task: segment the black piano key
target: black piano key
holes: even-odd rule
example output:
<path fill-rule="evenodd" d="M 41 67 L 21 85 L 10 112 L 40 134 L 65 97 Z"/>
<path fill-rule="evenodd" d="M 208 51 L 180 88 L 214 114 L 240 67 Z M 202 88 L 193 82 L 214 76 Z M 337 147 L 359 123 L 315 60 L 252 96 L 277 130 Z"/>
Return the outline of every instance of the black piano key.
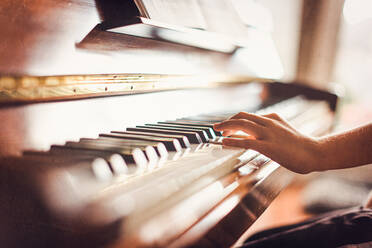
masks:
<path fill-rule="evenodd" d="M 202 142 L 202 141 L 198 133 L 194 132 L 172 130 L 168 130 L 152 128 L 147 127 L 143 128 L 139 127 L 135 127 L 137 128 L 127 128 L 127 131 L 135 131 L 153 133 L 157 133 L 175 135 L 183 135 L 187 137 L 190 142 L 190 143 L 197 144 L 201 144 Z"/>
<path fill-rule="evenodd" d="M 153 147 L 157 153 L 158 156 L 162 158 L 168 157 L 168 152 L 164 144 L 160 142 L 147 141 L 135 140 L 130 140 L 120 139 L 109 137 L 99 137 L 98 139 L 84 138 L 80 139 L 80 142 L 93 142 L 91 143 L 100 142 L 114 145 L 118 145 L 120 147 L 133 147 L 133 148 L 137 147 L 143 149 L 149 146 Z"/>
<path fill-rule="evenodd" d="M 122 174 L 127 174 L 129 171 L 127 163 L 121 155 L 115 153 L 85 150 L 86 151 L 72 149 L 61 146 L 52 146 L 48 152 L 44 152 L 46 156 L 50 156 L 55 158 L 62 157 L 68 157 L 85 159 L 86 158 L 103 158 L 108 162 L 113 173 L 117 175 Z M 32 155 L 33 151 L 30 155 Z"/>
<path fill-rule="evenodd" d="M 148 142 L 160 142 L 165 145 L 166 149 L 169 151 L 173 151 L 177 152 L 181 151 L 183 147 L 186 148 L 186 144 L 190 145 L 186 142 L 184 146 L 182 146 L 182 142 L 181 144 L 178 139 L 174 138 L 158 137 L 146 135 L 144 135 L 148 133 L 127 132 L 113 131 L 112 133 L 106 134 L 99 134 L 100 137 L 105 137 L 112 138 L 120 140 L 130 140 Z M 184 137 L 188 143 L 188 139 L 184 136 L 180 136 L 179 139 L 183 141 Z"/>
<path fill-rule="evenodd" d="M 64 162 L 68 163 L 71 162 L 71 165 L 75 162 L 83 161 L 90 162 L 94 160 L 95 158 L 99 158 L 100 156 L 87 155 L 73 156 L 64 156 L 47 152 L 39 151 L 25 151 L 22 153 L 23 157 L 27 157 L 27 159 L 32 159 L 45 161 L 49 161 L 52 163 L 60 163 Z"/>
<path fill-rule="evenodd" d="M 152 133 L 150 132 L 131 131 L 113 131 L 110 133 L 127 134 L 132 134 L 142 136 L 142 135 L 147 137 L 145 138 L 151 138 L 151 139 L 155 137 L 160 138 L 170 139 L 175 140 L 173 139 L 178 140 L 182 148 L 190 148 L 190 142 L 187 137 L 183 135 L 171 134 Z"/>
<path fill-rule="evenodd" d="M 108 164 L 113 174 L 117 175 L 122 174 L 126 174 L 128 171 L 127 165 L 121 156 L 117 154 L 110 155 L 106 154 L 100 154 L 100 156 L 95 155 L 91 154 L 75 154 L 69 153 L 66 157 L 66 153 L 56 152 L 52 152 L 48 151 L 44 152 L 38 151 L 24 151 L 22 156 L 28 159 L 34 159 L 44 161 L 48 161 L 53 164 L 56 163 L 69 163 L 72 165 L 78 164 L 81 162 L 94 162 L 96 158 L 101 158 L 105 160 Z"/>
<path fill-rule="evenodd" d="M 183 131 L 194 132 L 198 133 L 203 143 L 207 143 L 209 140 L 209 138 L 207 134 L 204 130 L 197 130 L 193 129 L 193 130 L 182 128 L 177 127 L 173 127 L 161 126 L 161 124 L 147 124 L 144 126 L 138 126 L 136 127 L 147 128 L 153 128 L 165 130 L 170 130 Z"/>
<path fill-rule="evenodd" d="M 213 124 L 202 122 L 194 122 L 183 120 L 177 120 L 173 121 L 166 121 L 160 122 L 158 123 L 165 124 L 172 124 L 190 126 L 195 126 L 208 127 L 213 129 Z M 222 136 L 222 132 L 214 130 L 215 135 L 218 136 Z"/>
<path fill-rule="evenodd" d="M 207 143 L 209 139 L 207 133 L 203 130 L 187 130 L 183 128 L 173 127 L 167 127 L 159 126 L 155 124 L 147 124 L 144 126 L 137 126 L 135 127 L 146 128 L 152 128 L 157 129 L 166 130 L 186 132 L 193 132 L 198 133 L 203 143 Z"/>
<path fill-rule="evenodd" d="M 83 177 L 84 179 L 88 177 L 93 178 L 99 181 L 110 181 L 113 175 L 112 171 L 108 163 L 102 158 L 97 157 L 93 158 L 86 158 L 71 156 L 55 156 L 47 152 L 43 152 L 25 151 L 23 158 L 26 158 L 27 161 L 37 161 L 39 165 L 47 166 L 48 168 L 52 168 L 52 167 L 61 169 L 72 170 L 76 173 Z"/>
<path fill-rule="evenodd" d="M 159 158 L 155 150 L 152 146 L 147 146 L 145 145 L 143 146 L 127 144 L 118 144 L 103 142 L 96 139 L 88 140 L 89 139 L 84 140 L 77 142 L 67 142 L 65 146 L 79 147 L 79 146 L 84 148 L 93 149 L 100 149 L 109 150 L 120 153 L 123 152 L 131 152 L 135 149 L 140 149 L 145 155 L 148 161 L 148 165 L 154 166 L 158 163 L 159 159 Z"/>
<path fill-rule="evenodd" d="M 215 139 L 216 137 L 215 133 L 213 129 L 209 127 L 195 126 L 189 126 L 178 124 L 174 124 L 166 123 L 168 124 L 162 123 L 159 123 L 155 124 L 147 124 L 145 125 L 152 126 L 154 125 L 159 126 L 170 127 L 181 128 L 187 131 L 200 130 L 204 131 L 210 139 Z"/>
<path fill-rule="evenodd" d="M 67 142 L 65 146 L 58 145 L 54 145 L 51 147 L 51 151 L 64 150 L 68 153 L 68 151 L 78 153 L 97 154 L 118 154 L 123 157 L 124 160 L 129 167 L 131 163 L 135 165 L 140 169 L 145 169 L 148 163 L 147 159 L 143 151 L 139 149 L 111 149 L 102 147 L 94 146 L 90 146 L 79 144 L 75 142 Z"/>

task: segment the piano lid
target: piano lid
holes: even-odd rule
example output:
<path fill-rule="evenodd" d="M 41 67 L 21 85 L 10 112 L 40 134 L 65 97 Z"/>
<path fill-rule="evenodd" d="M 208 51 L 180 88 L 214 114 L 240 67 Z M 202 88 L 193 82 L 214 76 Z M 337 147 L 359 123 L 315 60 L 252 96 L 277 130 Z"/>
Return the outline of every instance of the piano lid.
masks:
<path fill-rule="evenodd" d="M 48 100 L 51 94 L 39 86 L 49 86 L 68 81 L 72 78 L 77 79 L 86 86 L 87 82 L 79 79 L 94 75 L 101 79 L 100 84 L 111 83 L 114 75 L 132 79 L 134 75 L 147 77 L 155 75 L 160 78 L 168 75 L 186 77 L 192 81 L 193 77 L 211 80 L 210 82 L 236 82 L 236 77 L 241 81 L 250 81 L 257 78 L 264 79 L 276 79 L 282 76 L 282 66 L 272 40 L 269 33 L 251 29 L 246 46 L 237 49 L 232 53 L 210 50 L 193 46 L 188 46 L 168 41 L 151 38 L 146 38 L 105 30 L 100 23 L 107 23 L 107 19 L 126 20 L 133 18 L 133 9 L 128 10 L 127 3 L 133 1 L 119 0 L 121 1 L 67 0 L 55 1 L 49 0 L 37 1 L 5 0 L 0 3 L 0 68 L 0 87 L 2 99 L 24 94 L 19 89 L 27 85 L 28 93 L 23 95 L 23 99 L 44 97 Z M 75 96 L 79 89 L 66 88 L 56 95 L 63 97 L 70 95 Z M 98 92 L 89 84 L 90 97 L 94 93 L 110 92 L 112 87 L 100 87 Z M 132 84 L 125 87 L 131 89 Z M 82 96 L 89 95 L 86 91 Z M 123 89 L 115 92 L 123 92 Z M 68 79 L 63 78 L 69 75 Z"/>

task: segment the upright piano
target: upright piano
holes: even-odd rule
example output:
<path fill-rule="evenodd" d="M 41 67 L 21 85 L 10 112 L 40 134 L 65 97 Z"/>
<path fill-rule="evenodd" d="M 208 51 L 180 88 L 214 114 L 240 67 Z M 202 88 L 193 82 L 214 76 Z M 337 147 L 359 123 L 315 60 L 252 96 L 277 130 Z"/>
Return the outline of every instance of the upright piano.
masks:
<path fill-rule="evenodd" d="M 213 130 L 213 123 L 221 121 L 241 110 L 260 114 L 277 112 L 303 132 L 313 135 L 323 135 L 332 128 L 337 101 L 337 95 L 295 83 L 283 83 L 276 81 L 282 70 L 277 54 L 269 35 L 252 26 L 247 27 L 247 39 L 245 44 L 219 40 L 213 33 L 170 26 L 141 17 L 132 1 L 120 0 L 95 1 L 91 0 L 2 0 L 0 6 L 0 242 L 2 247 L 231 247 L 263 212 L 277 195 L 289 184 L 294 174 L 267 157 L 254 151 L 221 146 L 222 134 Z"/>

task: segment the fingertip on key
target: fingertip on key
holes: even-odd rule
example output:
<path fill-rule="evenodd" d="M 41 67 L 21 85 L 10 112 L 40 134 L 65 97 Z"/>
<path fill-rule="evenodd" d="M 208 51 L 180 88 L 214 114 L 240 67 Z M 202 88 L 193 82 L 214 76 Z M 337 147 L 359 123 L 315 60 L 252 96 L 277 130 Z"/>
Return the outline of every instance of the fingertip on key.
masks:
<path fill-rule="evenodd" d="M 213 127 L 216 131 L 220 131 L 219 128 L 221 125 L 221 123 L 215 123 L 213 126 Z"/>

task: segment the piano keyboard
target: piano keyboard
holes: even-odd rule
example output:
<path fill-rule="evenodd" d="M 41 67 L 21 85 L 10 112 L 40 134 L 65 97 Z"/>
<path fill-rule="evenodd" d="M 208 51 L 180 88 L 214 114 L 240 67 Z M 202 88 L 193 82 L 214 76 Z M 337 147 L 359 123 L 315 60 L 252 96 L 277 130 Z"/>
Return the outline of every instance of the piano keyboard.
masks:
<path fill-rule="evenodd" d="M 226 112 L 211 113 L 155 123 L 146 124 L 101 134 L 96 138 L 82 138 L 78 141 L 69 141 L 62 145 L 53 145 L 48 152 L 25 151 L 21 159 L 25 163 L 39 163 L 48 171 L 43 190 L 48 205 L 57 215 L 73 217 L 78 216 L 88 222 L 107 224 L 122 219 L 126 236 L 131 238 L 125 240 L 130 244 L 138 239 L 144 240 L 149 243 L 171 241 L 163 237 L 174 237 L 182 230 L 190 226 L 228 193 L 237 186 L 237 178 L 248 178 L 271 160 L 255 151 L 221 146 L 222 134 L 213 130 L 213 124 L 225 120 L 237 111 L 224 111 Z M 301 97 L 295 97 L 256 111 L 259 114 L 276 112 L 289 121 L 303 132 L 315 134 L 323 124 L 319 118 L 322 111 L 327 111 L 326 103 L 322 101 L 311 101 Z M 193 208 L 195 212 L 179 207 L 178 203 L 187 201 L 195 192 L 202 196 L 197 202 L 203 203 L 200 208 Z M 227 185 L 214 184 L 218 179 L 229 177 Z M 167 223 L 163 227 L 159 227 L 159 223 Z"/>

